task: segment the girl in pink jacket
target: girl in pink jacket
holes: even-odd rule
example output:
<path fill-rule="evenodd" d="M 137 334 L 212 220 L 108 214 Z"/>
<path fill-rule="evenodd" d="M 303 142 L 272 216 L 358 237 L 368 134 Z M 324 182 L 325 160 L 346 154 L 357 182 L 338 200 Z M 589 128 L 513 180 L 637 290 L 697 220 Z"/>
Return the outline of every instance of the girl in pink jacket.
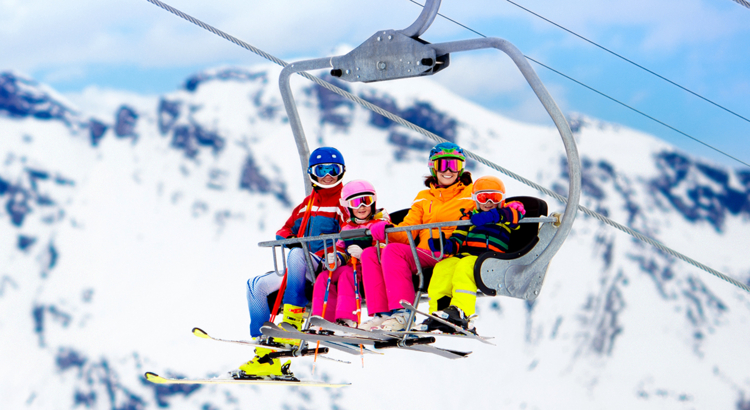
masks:
<path fill-rule="evenodd" d="M 365 180 L 355 180 L 346 184 L 342 190 L 340 202 L 342 206 L 348 208 L 350 217 L 346 224 L 342 227 L 342 231 L 367 228 L 378 222 L 390 222 L 388 215 L 383 209 L 377 210 L 376 205 L 377 195 L 373 186 Z M 324 318 L 329 321 L 352 327 L 358 326 L 354 276 L 354 269 L 350 258 L 350 263 L 339 267 L 332 273 L 326 310 Z M 348 255 L 359 260 L 364 249 L 373 246 L 376 242 L 370 237 L 364 237 L 337 241 L 337 249 L 345 248 Z M 323 271 L 317 278 L 313 289 L 312 315 L 323 316 L 323 308 L 328 277 L 328 272 Z M 362 266 L 358 263 L 356 267 L 357 277 L 357 283 L 362 283 Z"/>

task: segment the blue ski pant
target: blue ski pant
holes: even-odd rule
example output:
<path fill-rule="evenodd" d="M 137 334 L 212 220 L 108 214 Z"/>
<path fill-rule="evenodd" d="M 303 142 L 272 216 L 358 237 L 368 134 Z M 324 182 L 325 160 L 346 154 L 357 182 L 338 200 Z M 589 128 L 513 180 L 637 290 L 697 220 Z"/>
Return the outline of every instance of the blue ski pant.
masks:
<path fill-rule="evenodd" d="M 250 319 L 249 329 L 251 337 L 256 337 L 261 335 L 260 329 L 263 324 L 270 319 L 270 309 L 268 305 L 268 295 L 280 289 L 282 277 L 271 271 L 248 280 L 246 294 Z M 305 307 L 309 302 L 305 292 L 306 286 L 311 286 L 315 279 L 315 272 L 310 272 L 307 266 L 303 248 L 292 248 L 289 253 L 287 259 L 287 280 L 286 289 L 282 300 L 283 304 Z M 317 271 L 320 259 L 317 255 L 310 254 L 313 264 L 313 268 Z"/>

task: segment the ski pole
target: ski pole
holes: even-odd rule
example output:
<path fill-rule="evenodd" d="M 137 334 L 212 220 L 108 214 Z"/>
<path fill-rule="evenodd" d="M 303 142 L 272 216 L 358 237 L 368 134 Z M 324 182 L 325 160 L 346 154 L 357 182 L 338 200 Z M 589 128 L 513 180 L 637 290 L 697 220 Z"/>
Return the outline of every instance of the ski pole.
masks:
<path fill-rule="evenodd" d="M 280 305 L 281 301 L 282 301 L 286 286 L 288 270 L 287 268 L 284 275 L 274 303 L 273 309 L 270 316 L 269 321 L 274 322 L 276 318 Z"/>
<path fill-rule="evenodd" d="M 333 252 L 326 255 L 327 259 L 328 275 L 324 297 L 324 301 L 321 314 L 325 319 L 325 316 L 329 294 L 330 285 L 332 280 L 333 271 L 335 268 L 336 262 L 335 241 L 334 246 Z M 314 375 L 320 341 L 319 339 L 316 344 L 312 373 Z M 325 241 L 324 243 L 324 250 L 325 248 Z"/>
<path fill-rule="evenodd" d="M 275 301 L 273 309 L 271 312 L 269 320 L 270 322 L 274 322 L 276 318 L 285 290 L 286 286 L 288 271 L 288 266 L 287 266 Z M 305 213 L 303 216 L 302 221 L 298 230 L 298 234 L 301 228 L 303 234 L 299 237 L 304 237 L 306 233 L 306 227 L 310 217 L 314 197 L 311 193 L 309 200 L 307 204 Z M 302 249 L 307 250 L 307 246 L 303 246 Z M 275 250 L 274 252 L 274 258 L 275 256 Z"/>
<path fill-rule="evenodd" d="M 357 327 L 358 327 L 361 321 L 361 305 L 357 272 L 357 266 L 358 260 L 354 257 L 351 258 L 353 269 L 354 278 L 355 294 L 356 305 Z M 362 344 L 359 344 L 362 366 L 364 369 L 364 361 L 363 348 Z"/>

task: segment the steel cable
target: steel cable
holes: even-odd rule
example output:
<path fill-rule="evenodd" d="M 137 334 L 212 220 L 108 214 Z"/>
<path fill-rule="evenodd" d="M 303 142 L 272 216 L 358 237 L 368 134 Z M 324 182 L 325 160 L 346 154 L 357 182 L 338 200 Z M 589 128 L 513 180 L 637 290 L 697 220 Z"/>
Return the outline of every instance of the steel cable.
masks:
<path fill-rule="evenodd" d="M 583 213 L 626 233 L 696 267 L 732 284 L 750 293 L 750 287 L 728 276 L 667 247 L 660 243 L 589 209 L 579 204 L 578 209 Z M 447 140 L 363 99 L 319 78 L 306 73 L 297 73 L 302 76 L 325 88 L 391 120 L 405 127 L 421 134 L 437 142 L 446 142 Z M 285 68 L 287 63 L 207 24 L 157 0 L 145 0 L 219 36 Z M 467 156 L 526 185 L 563 203 L 568 202 L 566 198 L 554 192 L 492 162 L 468 150 L 464 150 Z"/>
<path fill-rule="evenodd" d="M 628 105 L 551 67 L 540 62 L 528 56 L 524 55 L 525 58 L 581 86 L 606 98 L 628 109 L 653 121 L 682 135 L 714 151 L 750 168 L 750 164 L 731 155 L 660 120 Z M 552 24 L 602 49 L 647 72 L 688 92 L 748 122 L 750 122 L 747 118 L 692 91 L 626 58 L 560 25 L 517 4 L 510 0 L 506 1 Z M 484 38 L 487 38 L 487 36 L 445 15 L 438 13 L 438 15 L 451 22 Z M 425 7 L 414 0 L 408 0 L 421 7 Z"/>

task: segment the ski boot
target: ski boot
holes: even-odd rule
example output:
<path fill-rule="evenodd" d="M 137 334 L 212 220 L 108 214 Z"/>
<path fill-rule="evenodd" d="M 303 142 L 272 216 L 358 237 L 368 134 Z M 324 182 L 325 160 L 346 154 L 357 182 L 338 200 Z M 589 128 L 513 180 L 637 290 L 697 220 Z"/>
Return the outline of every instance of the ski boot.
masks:
<path fill-rule="evenodd" d="M 285 304 L 283 308 L 284 316 L 282 321 L 293 325 L 297 330 L 301 329 L 304 322 L 305 308 L 291 305 Z M 297 339 L 272 337 L 270 341 L 288 347 L 293 347 L 301 345 L 301 340 Z"/>
<path fill-rule="evenodd" d="M 358 328 L 365 330 L 371 330 L 378 327 L 385 321 L 390 318 L 390 313 L 386 315 L 382 313 L 377 313 L 375 316 L 359 325 Z"/>
<path fill-rule="evenodd" d="M 449 307 L 441 311 L 432 312 L 432 315 L 445 320 L 460 328 L 476 334 L 473 324 L 461 309 L 451 304 Z M 457 329 L 432 318 L 427 318 L 423 323 L 418 326 L 418 330 L 429 332 L 438 331 L 438 332 L 454 334 L 456 333 L 460 333 Z"/>
<path fill-rule="evenodd" d="M 231 376 L 235 379 L 245 379 L 258 380 L 262 379 L 271 380 L 280 380 L 297 381 L 293 373 L 289 370 L 291 365 L 291 361 L 287 361 L 282 365 L 280 360 L 272 358 L 270 354 L 276 351 L 271 349 L 259 347 L 255 349 L 256 356 L 246 363 L 240 366 L 238 370 L 231 372 Z"/>
<path fill-rule="evenodd" d="M 340 319 L 336 319 L 336 324 L 347 327 L 353 328 L 357 328 L 357 322 L 353 320 L 344 318 L 338 318 Z"/>
<path fill-rule="evenodd" d="M 399 309 L 391 313 L 393 314 L 389 317 L 378 326 L 372 329 L 388 331 L 402 331 L 406 329 L 408 324 L 408 321 L 410 314 L 406 309 Z"/>

